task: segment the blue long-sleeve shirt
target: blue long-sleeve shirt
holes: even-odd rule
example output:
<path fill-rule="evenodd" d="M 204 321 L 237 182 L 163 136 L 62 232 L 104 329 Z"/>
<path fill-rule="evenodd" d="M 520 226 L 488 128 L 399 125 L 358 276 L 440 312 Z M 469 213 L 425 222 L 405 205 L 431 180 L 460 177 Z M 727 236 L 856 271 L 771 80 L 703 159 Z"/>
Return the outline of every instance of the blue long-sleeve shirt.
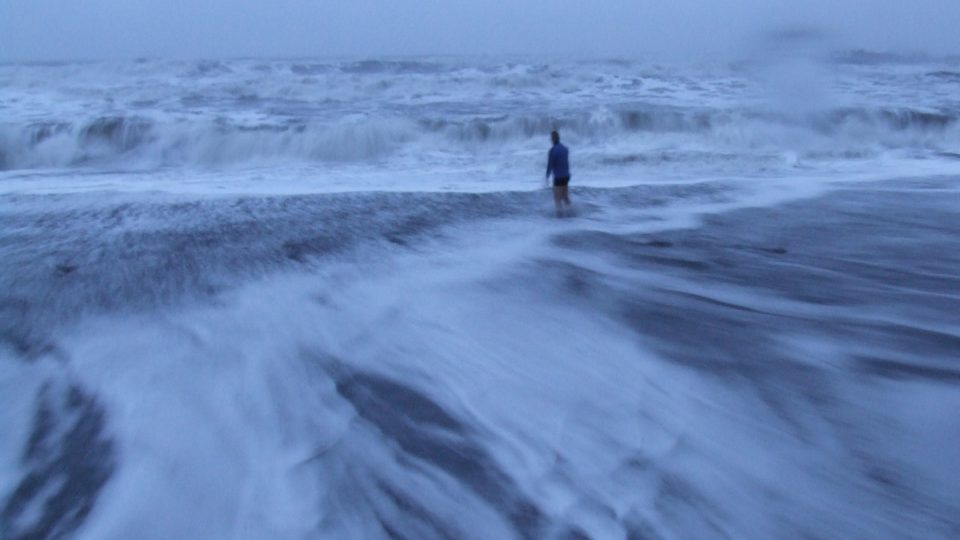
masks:
<path fill-rule="evenodd" d="M 547 177 L 553 174 L 554 178 L 569 178 L 570 176 L 568 155 L 569 155 L 568 149 L 562 144 L 558 142 L 551 147 L 548 154 L 548 161 L 546 173 Z"/>

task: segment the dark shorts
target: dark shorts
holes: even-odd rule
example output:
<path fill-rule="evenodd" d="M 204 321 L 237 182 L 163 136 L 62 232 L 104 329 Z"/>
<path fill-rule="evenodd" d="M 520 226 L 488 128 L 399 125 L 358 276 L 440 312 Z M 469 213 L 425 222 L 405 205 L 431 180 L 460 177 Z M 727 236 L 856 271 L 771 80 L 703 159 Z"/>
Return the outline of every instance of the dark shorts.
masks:
<path fill-rule="evenodd" d="M 564 187 L 568 186 L 571 177 L 555 177 L 553 183 L 553 187 Z"/>

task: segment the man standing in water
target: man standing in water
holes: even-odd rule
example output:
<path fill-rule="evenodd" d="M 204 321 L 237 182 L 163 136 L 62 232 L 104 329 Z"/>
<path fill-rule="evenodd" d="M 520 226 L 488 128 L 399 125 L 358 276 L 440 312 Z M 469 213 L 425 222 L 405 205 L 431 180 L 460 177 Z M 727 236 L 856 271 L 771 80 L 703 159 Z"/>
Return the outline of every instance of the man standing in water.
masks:
<path fill-rule="evenodd" d="M 553 190 L 554 200 L 556 207 L 557 216 L 562 218 L 565 214 L 565 210 L 569 210 L 571 203 L 569 198 L 568 187 L 570 178 L 568 154 L 568 149 L 564 145 L 560 143 L 560 137 L 558 132 L 554 130 L 551 134 L 552 146 L 548 154 L 548 160 L 546 172 L 546 177 L 548 182 L 552 172 L 553 176 Z"/>

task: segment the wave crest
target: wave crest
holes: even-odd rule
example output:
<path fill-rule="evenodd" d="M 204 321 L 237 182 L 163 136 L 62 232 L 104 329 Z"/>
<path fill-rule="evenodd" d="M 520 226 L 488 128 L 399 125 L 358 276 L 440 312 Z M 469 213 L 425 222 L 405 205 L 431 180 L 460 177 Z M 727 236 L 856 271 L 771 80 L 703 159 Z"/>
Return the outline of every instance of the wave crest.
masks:
<path fill-rule="evenodd" d="M 183 120 L 160 122 L 141 116 L 102 116 L 80 124 L 65 122 L 40 122 L 19 126 L 0 126 L 0 166 L 2 170 L 113 165 L 148 168 L 175 165 L 225 165 L 255 161 L 297 160 L 307 162 L 379 162 L 402 150 L 420 154 L 434 151 L 473 154 L 478 143 L 527 148 L 555 128 L 589 148 L 592 154 L 610 144 L 629 144 L 636 137 L 681 136 L 698 146 L 687 149 L 696 153 L 708 148 L 725 155 L 747 154 L 758 148 L 782 147 L 791 151 L 839 149 L 835 156 L 863 155 L 869 148 L 918 148 L 950 151 L 959 140 L 957 116 L 948 112 L 890 108 L 844 108 L 802 115 L 760 110 L 688 109 L 638 105 L 618 108 L 605 107 L 566 114 L 489 115 L 468 117 L 383 117 L 360 115 L 327 122 L 287 118 L 272 122 L 238 124 L 222 118 L 202 121 Z"/>

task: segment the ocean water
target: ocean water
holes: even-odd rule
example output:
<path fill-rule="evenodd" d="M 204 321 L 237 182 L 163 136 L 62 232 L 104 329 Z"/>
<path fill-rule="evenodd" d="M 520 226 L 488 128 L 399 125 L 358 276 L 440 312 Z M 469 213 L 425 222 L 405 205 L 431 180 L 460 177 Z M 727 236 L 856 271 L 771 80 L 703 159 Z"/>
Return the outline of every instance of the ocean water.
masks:
<path fill-rule="evenodd" d="M 536 58 L 457 58 L 96 62 L 0 65 L 0 538 L 298 538 L 431 539 L 958 538 L 960 529 L 960 60 L 856 54 L 818 59 L 780 53 L 737 63 L 693 64 Z M 573 217 L 557 219 L 543 177 L 551 129 L 558 129 L 571 152 Z"/>

